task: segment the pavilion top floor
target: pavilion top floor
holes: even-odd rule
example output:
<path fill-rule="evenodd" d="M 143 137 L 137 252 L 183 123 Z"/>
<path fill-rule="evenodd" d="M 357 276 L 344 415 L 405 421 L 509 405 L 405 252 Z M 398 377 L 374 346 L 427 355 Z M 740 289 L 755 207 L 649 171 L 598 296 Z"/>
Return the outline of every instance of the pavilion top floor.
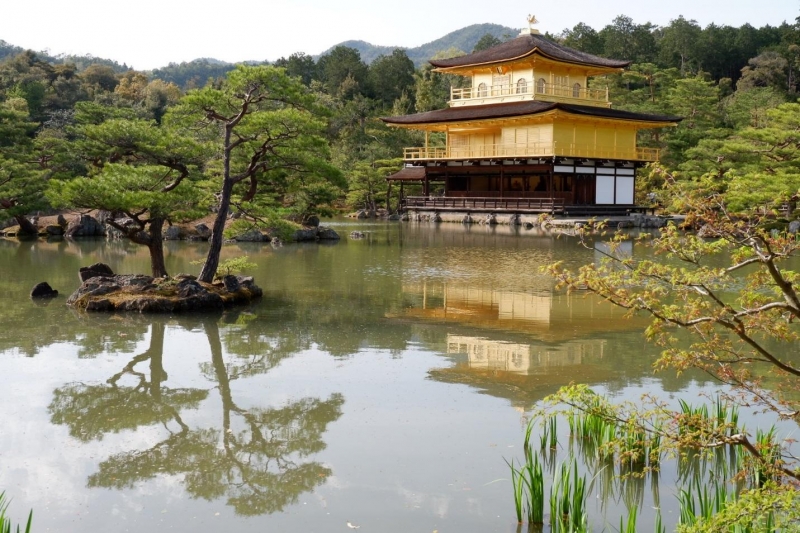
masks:
<path fill-rule="evenodd" d="M 605 107 L 610 107 L 607 88 L 595 89 L 589 87 L 589 77 L 598 75 L 619 72 L 631 62 L 603 58 L 569 48 L 547 39 L 537 33 L 528 33 L 486 50 L 455 58 L 430 61 L 438 72 L 459 75 L 469 80 L 470 87 L 451 87 L 449 106 L 461 106 L 532 100 L 548 102 L 558 102 Z"/>

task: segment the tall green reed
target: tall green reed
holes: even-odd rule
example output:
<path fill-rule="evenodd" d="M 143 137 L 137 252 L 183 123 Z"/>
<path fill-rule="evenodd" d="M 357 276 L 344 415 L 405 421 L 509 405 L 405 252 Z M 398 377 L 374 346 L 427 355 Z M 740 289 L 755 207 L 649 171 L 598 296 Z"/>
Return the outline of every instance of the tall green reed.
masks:
<path fill-rule="evenodd" d="M 14 531 L 20 533 L 20 526 L 17 525 L 16 529 L 12 529 L 12 523 L 11 519 L 8 515 L 7 512 L 10 501 L 6 496 L 3 490 L 0 494 L 0 533 L 11 533 Z M 24 530 L 25 533 L 30 533 L 32 521 L 33 511 L 31 510 L 29 514 L 26 526 Z"/>

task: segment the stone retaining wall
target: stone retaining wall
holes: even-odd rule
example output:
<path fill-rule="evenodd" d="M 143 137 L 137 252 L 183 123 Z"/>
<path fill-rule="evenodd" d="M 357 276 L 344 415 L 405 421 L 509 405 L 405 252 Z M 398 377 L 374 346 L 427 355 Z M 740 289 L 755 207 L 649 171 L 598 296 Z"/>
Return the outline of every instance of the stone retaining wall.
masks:
<path fill-rule="evenodd" d="M 596 217 L 580 217 L 558 218 L 546 215 L 456 211 L 450 211 L 444 212 L 432 210 L 410 210 L 400 219 L 405 221 L 455 223 L 466 224 L 488 224 L 536 226 L 547 228 L 575 228 L 586 224 L 591 220 L 607 222 L 608 226 L 612 228 L 661 228 L 671 221 L 678 223 L 682 217 L 673 216 L 669 217 L 639 214 L 632 214 L 628 216 Z"/>

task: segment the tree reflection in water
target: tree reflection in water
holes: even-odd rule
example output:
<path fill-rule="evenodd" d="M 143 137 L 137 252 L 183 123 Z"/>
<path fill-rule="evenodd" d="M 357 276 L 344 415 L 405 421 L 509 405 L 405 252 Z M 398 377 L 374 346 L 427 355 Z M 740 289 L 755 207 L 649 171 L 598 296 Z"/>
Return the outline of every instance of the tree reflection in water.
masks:
<path fill-rule="evenodd" d="M 300 495 L 324 483 L 333 472 L 319 462 L 305 459 L 326 447 L 322 437 L 329 424 L 340 417 L 344 399 L 341 394 L 332 394 L 328 399 L 304 398 L 292 400 L 282 407 L 239 407 L 232 396 L 231 380 L 267 372 L 294 351 L 287 346 L 264 344 L 258 355 L 243 354 L 225 361 L 218 323 L 209 319 L 202 322 L 210 346 L 211 362 L 200 365 L 203 374 L 215 384 L 221 400 L 222 414 L 219 426 L 211 428 L 193 428 L 182 420 L 180 411 L 199 408 L 211 390 L 199 389 L 171 389 L 162 384 L 168 379 L 162 364 L 165 329 L 163 322 L 152 323 L 149 349 L 135 357 L 103 385 L 70 384 L 56 390 L 49 408 L 52 422 L 67 425 L 71 435 L 85 442 L 102 439 L 105 434 L 160 424 L 168 433 L 167 437 L 149 448 L 118 453 L 101 462 L 97 472 L 89 476 L 88 486 L 120 489 L 131 488 L 137 483 L 167 475 L 179 476 L 187 492 L 193 497 L 211 500 L 224 497 L 239 515 L 256 515 L 276 512 L 297 501 Z M 120 385 L 123 377 L 133 378 L 134 385 Z M 149 361 L 149 373 L 136 368 Z"/>

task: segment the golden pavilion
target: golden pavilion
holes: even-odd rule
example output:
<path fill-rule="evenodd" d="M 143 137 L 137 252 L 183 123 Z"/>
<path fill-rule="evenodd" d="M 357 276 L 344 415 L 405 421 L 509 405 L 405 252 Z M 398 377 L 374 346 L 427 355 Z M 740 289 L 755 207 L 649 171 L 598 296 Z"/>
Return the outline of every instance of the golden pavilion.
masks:
<path fill-rule="evenodd" d="M 381 119 L 390 126 L 425 131 L 425 146 L 404 148 L 404 169 L 387 178 L 390 182 L 422 183 L 422 196 L 403 198 L 405 210 L 470 213 L 624 214 L 637 210 L 634 199 L 637 169 L 660 158 L 658 149 L 637 146 L 638 130 L 675 126 L 682 118 L 638 113 L 612 109 L 607 90 L 589 89 L 590 77 L 620 72 L 631 62 L 599 57 L 563 46 L 543 37 L 534 27 L 535 17 L 529 17 L 529 25 L 518 37 L 488 49 L 455 58 L 429 61 L 437 72 L 462 76 L 471 80 L 470 88 L 451 88 L 449 108 Z M 443 143 L 431 142 L 431 137 L 445 138 Z"/>

